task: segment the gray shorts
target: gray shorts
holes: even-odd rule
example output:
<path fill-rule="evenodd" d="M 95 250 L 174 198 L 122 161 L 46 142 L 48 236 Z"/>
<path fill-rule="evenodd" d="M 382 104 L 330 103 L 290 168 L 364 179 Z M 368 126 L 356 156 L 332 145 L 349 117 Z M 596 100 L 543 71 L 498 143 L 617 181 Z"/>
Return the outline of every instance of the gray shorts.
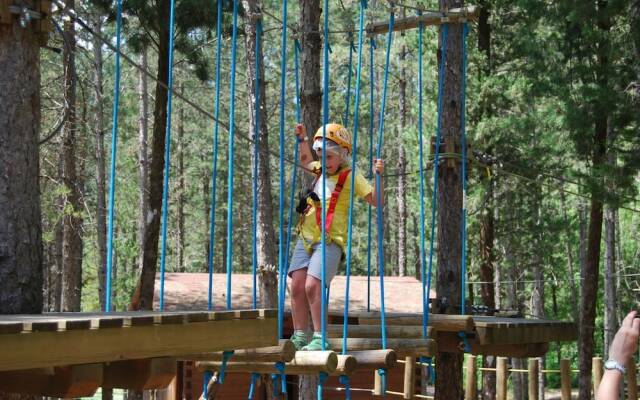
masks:
<path fill-rule="evenodd" d="M 303 242 L 299 239 L 296 244 L 291 261 L 288 274 L 291 278 L 291 273 L 299 269 L 307 268 L 307 274 L 321 280 L 322 274 L 322 245 L 319 243 L 314 245 L 312 254 L 308 253 L 305 248 Z M 328 287 L 333 278 L 336 274 L 342 257 L 342 249 L 335 243 L 326 244 L 325 282 Z"/>

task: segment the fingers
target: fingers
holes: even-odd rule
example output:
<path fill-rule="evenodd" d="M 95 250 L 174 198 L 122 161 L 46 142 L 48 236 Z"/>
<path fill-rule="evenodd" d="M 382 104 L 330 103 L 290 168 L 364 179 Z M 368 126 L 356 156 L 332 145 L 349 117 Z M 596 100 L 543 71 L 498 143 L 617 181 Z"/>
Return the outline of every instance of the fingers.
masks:
<path fill-rule="evenodd" d="M 303 124 L 296 124 L 295 129 L 295 134 L 298 136 L 304 135 L 305 133 L 305 128 Z"/>
<path fill-rule="evenodd" d="M 621 326 L 626 327 L 630 327 L 633 325 L 635 317 L 637 316 L 637 311 L 631 311 L 631 312 L 627 314 L 627 315 L 622 322 Z"/>

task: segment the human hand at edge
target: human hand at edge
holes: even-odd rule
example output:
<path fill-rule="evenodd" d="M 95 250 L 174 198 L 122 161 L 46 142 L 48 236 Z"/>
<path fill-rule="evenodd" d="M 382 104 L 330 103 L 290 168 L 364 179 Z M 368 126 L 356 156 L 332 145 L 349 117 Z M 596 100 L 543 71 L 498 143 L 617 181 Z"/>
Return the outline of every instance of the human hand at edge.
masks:
<path fill-rule="evenodd" d="M 373 172 L 382 175 L 382 174 L 384 170 L 384 160 L 380 159 L 374 159 Z"/>
<path fill-rule="evenodd" d="M 298 140 L 303 140 L 307 137 L 306 134 L 306 129 L 304 125 L 302 124 L 296 124 L 295 128 L 294 129 L 295 135 L 297 136 Z"/>
<path fill-rule="evenodd" d="M 609 359 L 615 360 L 623 366 L 627 365 L 632 356 L 638 350 L 638 342 L 640 335 L 640 319 L 637 311 L 631 311 L 624 319 L 610 346 L 609 353 Z"/>

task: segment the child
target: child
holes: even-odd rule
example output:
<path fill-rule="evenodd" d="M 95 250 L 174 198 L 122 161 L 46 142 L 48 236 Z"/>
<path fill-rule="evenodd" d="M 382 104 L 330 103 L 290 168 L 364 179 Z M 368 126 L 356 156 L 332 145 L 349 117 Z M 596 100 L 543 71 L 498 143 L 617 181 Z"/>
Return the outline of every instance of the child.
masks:
<path fill-rule="evenodd" d="M 291 338 L 297 350 L 322 350 L 321 321 L 321 308 L 322 246 L 321 242 L 322 204 L 319 199 L 323 198 L 321 161 L 313 160 L 309 146 L 303 143 L 308 141 L 304 125 L 298 124 L 294 130 L 300 144 L 300 162 L 315 179 L 311 188 L 301 200 L 298 211 L 301 215 L 298 230 L 299 238 L 295 247 L 290 265 L 289 275 L 292 279 L 291 292 L 291 305 L 294 328 L 294 333 Z M 351 184 L 351 136 L 345 128 L 338 124 L 327 124 L 325 128 L 320 127 L 314 136 L 312 147 L 321 160 L 323 150 L 326 154 L 326 181 L 324 193 L 325 203 L 326 248 L 325 281 L 328 287 L 337 270 L 347 243 L 348 213 Z M 382 193 L 382 187 L 374 189 L 360 173 L 356 170 L 355 181 L 355 195 L 376 207 L 377 193 Z M 305 330 L 308 326 L 308 317 L 310 311 L 314 332 L 311 342 L 307 343 Z M 374 160 L 374 173 L 382 174 L 384 167 L 383 160 Z M 323 135 L 326 130 L 325 148 L 323 148 Z M 331 349 L 327 342 L 324 348 Z"/>

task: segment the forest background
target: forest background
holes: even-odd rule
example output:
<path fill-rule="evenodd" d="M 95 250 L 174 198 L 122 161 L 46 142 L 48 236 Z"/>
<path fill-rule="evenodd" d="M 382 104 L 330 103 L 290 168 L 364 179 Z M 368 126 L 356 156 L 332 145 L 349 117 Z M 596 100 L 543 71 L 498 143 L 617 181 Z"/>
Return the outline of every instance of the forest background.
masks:
<path fill-rule="evenodd" d="M 597 297 L 594 354 L 603 354 L 625 311 L 638 307 L 640 296 L 638 171 L 640 156 L 640 0 L 591 2 L 482 0 L 480 20 L 470 25 L 467 91 L 467 133 L 477 161 L 470 170 L 468 204 L 468 301 L 501 310 L 517 310 L 524 315 L 579 321 L 580 299 Z M 57 30 L 41 53 L 42 79 L 41 192 L 45 254 L 45 311 L 104 309 L 105 222 L 114 74 L 114 52 L 58 9 L 54 16 L 66 39 Z M 162 94 L 151 80 L 128 62 L 122 62 L 114 231 L 113 309 L 128 309 L 142 271 L 147 194 L 162 187 L 162 176 L 149 174 L 153 137 L 162 134 Z M 418 137 L 418 30 L 394 34 L 382 154 L 385 162 L 384 246 L 388 274 L 420 276 L 420 215 Z M 207 272 L 209 251 L 213 120 L 174 95 L 168 231 L 167 269 L 176 272 Z M 246 11 L 257 3 L 244 0 L 238 39 L 234 196 L 233 271 L 251 272 L 252 214 L 252 147 L 250 142 L 253 74 Z M 177 2 L 177 19 L 174 90 L 213 114 L 215 89 L 215 1 L 183 0 Z M 280 1 L 264 1 L 264 106 L 268 137 L 273 230 L 278 227 L 279 173 L 285 174 L 287 206 L 293 166 L 279 167 L 280 23 Z M 330 120 L 353 126 L 356 54 L 349 70 L 350 39 L 357 45 L 357 36 L 345 33 L 357 24 L 358 0 L 331 1 L 331 30 L 344 32 L 331 34 Z M 166 15 L 158 15 L 144 2 L 126 2 L 122 52 L 159 78 L 165 57 Z M 379 35 L 370 76 L 369 41 L 365 41 L 357 167 L 369 177 L 369 144 L 377 138 L 386 35 Z M 429 148 L 429 137 L 435 135 L 439 45 L 438 27 L 427 27 L 424 36 L 424 147 Z M 226 270 L 228 131 L 221 126 L 217 172 L 216 238 L 212 254 L 216 273 Z M 66 1 L 95 32 L 115 44 L 114 15 L 108 4 Z M 228 123 L 231 26 L 230 2 L 224 3 L 221 73 L 221 120 Z M 288 42 L 285 148 L 289 159 L 293 158 L 295 114 L 294 41 Z M 352 272 L 364 275 L 367 264 L 367 214 L 365 204 L 356 203 Z M 546 365 L 554 369 L 561 357 L 577 360 L 576 344 L 553 345 Z M 598 220 L 593 205 L 603 204 L 602 238 L 592 237 L 604 256 L 589 251 L 590 223 Z M 388 19 L 387 2 L 369 1 L 368 22 Z M 426 161 L 426 231 L 429 235 L 433 179 Z M 289 17 L 297 23 L 301 2 L 290 2 Z M 595 254 L 596 285 L 583 285 L 594 277 L 588 259 Z M 396 5 L 397 16 L 416 14 L 416 9 Z M 438 9 L 436 2 L 424 2 L 425 9 Z M 375 262 L 375 232 L 370 249 Z M 373 82 L 373 105 L 369 99 Z"/>

